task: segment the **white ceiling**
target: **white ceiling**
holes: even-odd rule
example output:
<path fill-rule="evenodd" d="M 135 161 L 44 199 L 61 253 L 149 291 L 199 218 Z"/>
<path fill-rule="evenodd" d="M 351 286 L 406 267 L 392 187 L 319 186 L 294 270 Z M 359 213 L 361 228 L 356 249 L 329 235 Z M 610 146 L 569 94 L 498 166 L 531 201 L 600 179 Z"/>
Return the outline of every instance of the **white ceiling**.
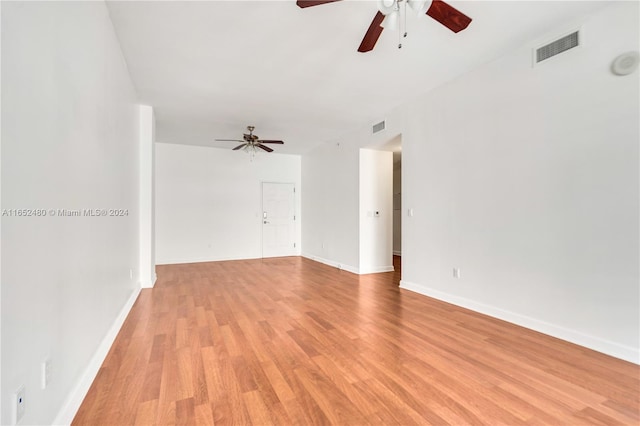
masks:
<path fill-rule="evenodd" d="M 349 130 L 379 121 L 394 107 L 503 54 L 542 34 L 603 6 L 607 2 L 581 1 L 447 1 L 474 20 L 465 31 L 455 34 L 428 16 L 407 16 L 408 36 L 398 50 L 398 32 L 384 30 L 373 52 L 358 54 L 357 49 L 377 9 L 374 1 L 344 1 L 303 9 L 297 7 L 294 1 L 263 1 L 214 1 L 194 2 L 172 1 L 109 1 L 108 8 L 141 103 L 152 105 L 157 113 L 157 141 L 233 148 L 233 143 L 213 142 L 215 138 L 238 138 L 249 124 L 256 125 L 256 134 L 265 139 L 283 139 L 286 145 L 276 147 L 277 152 L 301 154 L 318 144 L 341 135 Z"/>

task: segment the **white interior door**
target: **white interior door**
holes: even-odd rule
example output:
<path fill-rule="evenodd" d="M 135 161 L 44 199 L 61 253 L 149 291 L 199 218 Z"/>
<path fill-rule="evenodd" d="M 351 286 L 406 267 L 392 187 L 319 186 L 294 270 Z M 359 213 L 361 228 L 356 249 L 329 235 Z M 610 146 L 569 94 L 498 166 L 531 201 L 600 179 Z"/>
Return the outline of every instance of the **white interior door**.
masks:
<path fill-rule="evenodd" d="M 262 204 L 263 208 L 262 229 L 262 249 L 263 257 L 275 257 L 296 255 L 295 240 L 295 188 L 294 184 L 288 183 L 265 183 L 262 184 Z"/>

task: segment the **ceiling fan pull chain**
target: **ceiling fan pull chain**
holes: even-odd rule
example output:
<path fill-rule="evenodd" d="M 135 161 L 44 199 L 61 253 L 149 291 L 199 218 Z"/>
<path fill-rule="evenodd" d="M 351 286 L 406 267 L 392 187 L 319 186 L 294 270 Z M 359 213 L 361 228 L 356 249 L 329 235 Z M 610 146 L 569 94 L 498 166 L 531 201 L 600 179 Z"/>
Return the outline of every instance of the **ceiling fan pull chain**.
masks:
<path fill-rule="evenodd" d="M 404 23 L 404 37 L 408 36 L 407 35 L 406 28 L 406 5 L 402 0 L 398 0 L 397 4 L 397 12 L 402 14 L 401 20 L 399 18 L 398 31 L 398 49 L 402 49 L 403 27 L 402 29 Z"/>
<path fill-rule="evenodd" d="M 407 30 L 407 18 L 406 20 L 407 14 L 407 2 L 406 0 L 403 4 L 404 10 L 403 9 L 404 21 L 404 32 L 403 37 L 406 38 L 408 33 Z"/>
<path fill-rule="evenodd" d="M 401 49 L 402 45 L 401 41 L 402 37 L 401 38 L 402 30 L 402 22 L 400 21 L 398 25 L 398 49 Z"/>

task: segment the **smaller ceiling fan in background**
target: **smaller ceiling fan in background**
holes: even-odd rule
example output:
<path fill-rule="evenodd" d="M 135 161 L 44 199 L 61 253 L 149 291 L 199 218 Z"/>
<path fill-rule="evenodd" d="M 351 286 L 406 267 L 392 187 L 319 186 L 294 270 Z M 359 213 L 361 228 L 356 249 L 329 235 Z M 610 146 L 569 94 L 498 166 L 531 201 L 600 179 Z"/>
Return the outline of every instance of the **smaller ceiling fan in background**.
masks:
<path fill-rule="evenodd" d="M 261 140 L 258 136 L 253 134 L 254 126 L 247 126 L 248 134 L 243 134 L 243 140 L 225 139 L 215 139 L 216 141 L 233 142 L 240 142 L 240 145 L 236 146 L 233 150 L 242 150 L 254 156 L 258 149 L 259 148 L 267 152 L 273 152 L 273 149 L 264 145 L 265 144 L 284 144 L 284 142 L 280 140 Z"/>
<path fill-rule="evenodd" d="M 453 32 L 457 33 L 467 28 L 472 19 L 462 13 L 453 7 L 441 0 L 378 0 L 378 11 L 374 17 L 358 49 L 359 52 L 367 52 L 373 49 L 384 28 L 397 29 L 400 31 L 401 25 L 399 24 L 401 12 L 406 23 L 407 6 L 412 9 L 418 14 L 424 13 L 442 24 Z M 298 0 L 297 5 L 301 8 L 322 5 L 328 3 L 332 3 L 341 0 Z M 407 37 L 406 25 L 402 36 Z M 399 41 L 398 48 L 403 47 Z"/>

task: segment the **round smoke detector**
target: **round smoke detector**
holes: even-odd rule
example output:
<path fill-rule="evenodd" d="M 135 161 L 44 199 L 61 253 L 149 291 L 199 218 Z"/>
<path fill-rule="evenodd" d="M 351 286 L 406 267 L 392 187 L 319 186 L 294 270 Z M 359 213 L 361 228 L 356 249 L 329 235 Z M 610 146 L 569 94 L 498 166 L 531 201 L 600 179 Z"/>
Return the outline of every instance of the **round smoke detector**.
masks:
<path fill-rule="evenodd" d="M 636 70 L 640 61 L 640 54 L 635 51 L 624 53 L 615 58 L 612 64 L 611 69 L 614 74 L 622 76 L 630 74 Z"/>

